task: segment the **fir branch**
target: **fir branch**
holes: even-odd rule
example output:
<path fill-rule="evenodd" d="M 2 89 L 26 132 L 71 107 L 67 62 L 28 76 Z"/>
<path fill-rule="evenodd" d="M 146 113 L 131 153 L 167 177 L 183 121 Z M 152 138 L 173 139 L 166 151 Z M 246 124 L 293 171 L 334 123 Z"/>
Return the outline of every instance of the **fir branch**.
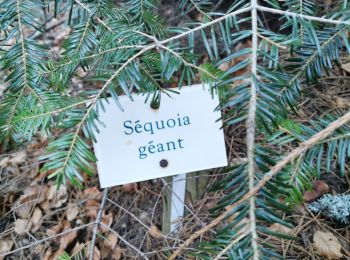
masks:
<path fill-rule="evenodd" d="M 327 127 L 314 135 L 309 139 L 301 144 L 282 159 L 274 166 L 270 170 L 255 186 L 238 201 L 232 205 L 233 208 L 249 200 L 252 196 L 256 196 L 261 189 L 288 164 L 297 158 L 304 153 L 309 149 L 322 140 L 326 138 L 333 132 L 337 129 L 350 121 L 350 111 L 341 117 L 334 121 Z M 179 247 L 169 258 L 169 260 L 173 260 L 187 247 L 197 238 L 224 221 L 228 217 L 231 212 L 227 211 L 222 214 L 216 218 L 207 225 L 194 233 L 183 243 Z"/>

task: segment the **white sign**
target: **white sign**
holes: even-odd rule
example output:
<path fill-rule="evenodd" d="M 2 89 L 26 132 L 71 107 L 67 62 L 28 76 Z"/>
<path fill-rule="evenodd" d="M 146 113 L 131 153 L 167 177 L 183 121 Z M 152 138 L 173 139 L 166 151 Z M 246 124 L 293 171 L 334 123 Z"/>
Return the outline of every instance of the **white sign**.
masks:
<path fill-rule="evenodd" d="M 100 111 L 99 118 L 105 125 L 99 127 L 100 133 L 96 133 L 97 141 L 94 145 L 101 188 L 123 184 L 207 169 L 226 166 L 227 162 L 223 132 L 221 128 L 223 122 L 217 121 L 221 116 L 220 111 L 214 111 L 219 104 L 218 97 L 209 93 L 207 85 L 196 85 L 179 89 L 175 89 L 181 94 L 171 93 L 170 97 L 162 93 L 160 108 L 156 110 L 152 109 L 149 103 L 145 104 L 145 96 L 135 94 L 132 101 L 126 96 L 120 96 L 119 99 L 124 111 L 119 108 L 111 98 L 109 104 L 105 104 L 105 112 Z"/>

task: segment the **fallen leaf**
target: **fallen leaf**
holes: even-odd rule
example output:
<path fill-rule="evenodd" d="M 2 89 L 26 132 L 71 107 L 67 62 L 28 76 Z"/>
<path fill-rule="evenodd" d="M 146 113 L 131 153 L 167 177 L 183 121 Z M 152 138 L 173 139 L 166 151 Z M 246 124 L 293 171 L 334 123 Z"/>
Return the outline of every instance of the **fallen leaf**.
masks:
<path fill-rule="evenodd" d="M 43 215 L 41 210 L 37 207 L 34 210 L 32 215 L 29 221 L 31 226 L 31 230 L 32 232 L 36 232 L 41 226 L 42 222 L 42 217 Z"/>
<path fill-rule="evenodd" d="M 124 184 L 123 186 L 123 190 L 128 193 L 133 193 L 137 191 L 138 189 L 138 184 L 136 183 L 131 183 L 127 184 Z"/>
<path fill-rule="evenodd" d="M 331 233 L 330 232 L 316 231 L 313 237 L 315 252 L 321 256 L 323 256 L 327 259 L 339 259 L 343 256 L 341 252 L 341 245 L 336 237 Z"/>
<path fill-rule="evenodd" d="M 52 236 L 59 233 L 62 229 L 63 228 L 62 223 L 63 222 L 58 222 L 60 223 L 56 225 L 51 227 L 46 230 L 47 234 L 47 235 Z"/>
<path fill-rule="evenodd" d="M 94 200 L 89 200 L 85 202 L 85 210 L 86 214 L 88 217 L 96 219 L 100 204 L 100 203 Z"/>
<path fill-rule="evenodd" d="M 124 250 L 119 246 L 117 246 L 113 251 L 111 256 L 112 260 L 120 260 L 123 254 Z"/>
<path fill-rule="evenodd" d="M 149 234 L 153 237 L 157 239 L 161 239 L 162 238 L 162 234 L 158 227 L 156 225 L 152 225 L 149 230 Z"/>
<path fill-rule="evenodd" d="M 278 223 L 274 223 L 274 224 L 269 227 L 269 228 L 271 231 L 283 234 L 289 235 L 293 235 L 295 231 L 293 231 L 295 230 L 285 226 Z"/>
<path fill-rule="evenodd" d="M 3 167 L 7 166 L 10 161 L 10 157 L 6 157 L 0 160 L 0 168 L 5 168 Z"/>
<path fill-rule="evenodd" d="M 107 237 L 107 238 L 108 239 L 104 240 L 104 244 L 111 249 L 114 249 L 117 244 L 118 240 L 118 236 L 115 234 L 114 233 L 110 233 Z"/>
<path fill-rule="evenodd" d="M 102 196 L 102 192 L 96 187 L 92 187 L 85 189 L 83 193 L 85 199 L 86 198 L 96 199 L 99 200 Z"/>
<path fill-rule="evenodd" d="M 329 186 L 323 181 L 319 180 L 313 182 L 313 187 L 311 191 L 305 191 L 303 197 L 305 202 L 311 202 L 315 200 L 323 195 L 328 192 L 329 192 Z"/>
<path fill-rule="evenodd" d="M 29 222 L 28 219 L 22 219 L 18 218 L 18 220 L 17 218 L 14 224 L 15 226 L 14 225 L 14 230 L 17 234 L 22 235 L 29 231 L 31 227 Z"/>
<path fill-rule="evenodd" d="M 72 252 L 72 255 L 75 255 L 82 250 L 85 246 L 83 243 L 77 242 L 74 246 L 71 252 Z"/>
<path fill-rule="evenodd" d="M 95 246 L 94 247 L 93 254 L 93 258 L 91 259 L 96 260 L 100 260 L 101 258 L 101 254 L 99 249 Z M 90 255 L 90 250 L 88 250 L 88 258 L 86 259 L 89 259 Z"/>
<path fill-rule="evenodd" d="M 60 207 L 67 201 L 68 197 L 67 187 L 65 185 L 61 185 L 58 190 L 56 185 L 52 184 L 49 188 L 46 195 L 47 195 L 47 199 L 49 200 L 51 209 L 52 208 L 56 208 Z"/>
<path fill-rule="evenodd" d="M 61 249 L 65 250 L 70 243 L 76 238 L 77 234 L 77 230 L 74 230 L 70 232 L 65 234 L 66 235 L 61 236 L 60 240 L 60 244 L 59 249 Z M 70 222 L 66 221 L 63 221 L 63 228 L 62 232 L 71 230 L 71 227 Z"/>
<path fill-rule="evenodd" d="M 27 154 L 25 150 L 21 151 L 15 153 L 11 155 L 10 163 L 17 165 L 18 164 L 25 162 L 26 158 L 27 158 Z"/>
<path fill-rule="evenodd" d="M 347 72 L 350 73 L 350 62 L 348 62 L 344 64 L 341 64 L 342 69 Z"/>
<path fill-rule="evenodd" d="M 66 217 L 68 221 L 72 221 L 72 220 L 76 219 L 77 215 L 78 217 L 79 211 L 79 207 L 74 204 L 70 203 L 68 205 L 68 209 L 66 213 Z"/>
<path fill-rule="evenodd" d="M 113 221 L 113 216 L 112 212 L 111 212 L 107 214 L 105 214 L 105 210 L 102 214 L 102 218 L 101 222 L 105 224 L 106 225 L 100 225 L 99 230 L 100 228 L 101 233 L 104 233 L 109 231 L 108 227 L 110 227 Z"/>
<path fill-rule="evenodd" d="M 31 211 L 33 206 L 38 203 L 42 203 L 45 199 L 45 195 L 47 188 L 46 186 L 33 185 L 24 189 L 23 194 L 19 198 L 14 205 L 14 210 L 17 216 L 22 219 L 29 218 Z"/>
<path fill-rule="evenodd" d="M 0 240 L 0 255 L 4 254 L 10 251 L 14 243 L 12 240 Z M 6 257 L 4 256 L 0 256 L 0 260 L 2 260 Z"/>

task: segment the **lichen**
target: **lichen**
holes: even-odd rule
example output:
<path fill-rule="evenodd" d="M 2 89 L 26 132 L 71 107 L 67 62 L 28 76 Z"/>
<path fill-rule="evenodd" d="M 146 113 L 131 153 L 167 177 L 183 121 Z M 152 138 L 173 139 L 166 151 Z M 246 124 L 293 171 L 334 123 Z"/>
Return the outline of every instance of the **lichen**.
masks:
<path fill-rule="evenodd" d="M 334 195 L 326 194 L 316 201 L 312 203 L 311 202 L 308 206 L 310 210 L 316 213 L 320 212 L 331 219 L 338 221 L 345 224 L 349 223 L 350 209 L 350 195 L 341 194 L 339 195 Z"/>

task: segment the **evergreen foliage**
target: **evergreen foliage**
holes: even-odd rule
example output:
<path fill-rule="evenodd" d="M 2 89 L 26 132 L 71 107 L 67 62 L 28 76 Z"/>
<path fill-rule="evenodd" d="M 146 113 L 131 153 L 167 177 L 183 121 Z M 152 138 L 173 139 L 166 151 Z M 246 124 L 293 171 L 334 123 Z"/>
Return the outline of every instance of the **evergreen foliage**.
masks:
<path fill-rule="evenodd" d="M 338 66 L 342 51 L 350 52 L 349 33 L 350 22 L 324 23 L 308 18 L 317 15 L 326 18 L 348 21 L 350 17 L 350 4 L 346 1 L 335 1 L 329 13 L 324 13 L 317 8 L 316 1 L 258 1 L 265 6 L 278 11 L 285 10 L 291 13 L 277 17 L 282 25 L 277 30 L 271 31 L 261 11 L 255 18 L 251 8 L 254 1 L 234 0 L 226 10 L 216 10 L 210 1 L 179 0 L 179 13 L 185 15 L 195 10 L 203 16 L 203 22 L 196 21 L 169 28 L 157 13 L 158 1 L 154 0 L 95 1 L 79 0 L 58 0 L 54 1 L 30 0 L 0 0 L 0 65 L 5 77 L 6 88 L 0 100 L 0 142 L 9 145 L 19 145 L 31 139 L 38 131 L 47 134 L 50 140 L 43 170 L 51 172 L 49 178 L 54 178 L 58 184 L 69 182 L 81 186 L 81 171 L 93 175 L 95 158 L 91 150 L 91 141 L 102 124 L 98 119 L 98 112 L 104 109 L 102 100 L 110 95 L 118 105 L 118 95 L 134 92 L 145 93 L 145 99 L 158 106 L 162 95 L 176 95 L 173 90 L 163 87 L 175 81 L 179 87 L 198 81 L 209 83 L 212 90 L 220 92 L 225 127 L 247 123 L 248 136 L 253 127 L 255 137 L 259 137 L 257 144 L 248 144 L 248 161 L 224 169 L 225 177 L 213 186 L 211 190 L 223 190 L 225 195 L 212 210 L 213 215 L 219 215 L 228 207 L 233 221 L 226 221 L 217 232 L 215 239 L 211 242 L 199 244 L 196 251 L 186 252 L 204 259 L 211 259 L 224 255 L 231 259 L 270 259 L 278 256 L 272 245 L 265 243 L 262 237 L 270 235 L 286 238 L 285 234 L 276 233 L 265 227 L 276 222 L 289 227 L 294 224 L 283 219 L 283 214 L 289 212 L 294 204 L 301 201 L 303 191 L 309 187 L 312 178 L 319 177 L 324 169 L 328 172 L 337 166 L 344 175 L 346 163 L 350 155 L 349 125 L 342 126 L 328 138 L 314 146 L 296 160 L 287 166 L 261 189 L 256 196 L 234 207 L 229 207 L 244 197 L 284 155 L 281 151 L 287 146 L 294 147 L 326 127 L 337 118 L 335 114 L 303 123 L 297 122 L 298 110 L 305 86 L 316 83 L 330 70 Z M 65 13 L 71 31 L 67 40 L 63 43 L 64 51 L 56 61 L 51 55 L 48 47 L 33 40 L 33 32 L 42 33 L 47 22 L 40 13 L 44 10 L 52 10 L 55 16 Z M 76 97 L 69 94 L 72 77 L 82 70 L 88 72 L 86 80 L 100 86 L 93 89 L 81 89 Z M 259 48 L 239 47 L 241 42 L 248 42 L 255 37 L 259 37 Z M 209 60 L 203 63 L 198 48 L 199 43 L 203 45 Z M 229 61 L 231 65 L 227 71 L 220 70 L 220 65 Z M 250 24 L 258 26 L 257 32 Z M 52 131 L 64 134 L 52 135 Z"/>

